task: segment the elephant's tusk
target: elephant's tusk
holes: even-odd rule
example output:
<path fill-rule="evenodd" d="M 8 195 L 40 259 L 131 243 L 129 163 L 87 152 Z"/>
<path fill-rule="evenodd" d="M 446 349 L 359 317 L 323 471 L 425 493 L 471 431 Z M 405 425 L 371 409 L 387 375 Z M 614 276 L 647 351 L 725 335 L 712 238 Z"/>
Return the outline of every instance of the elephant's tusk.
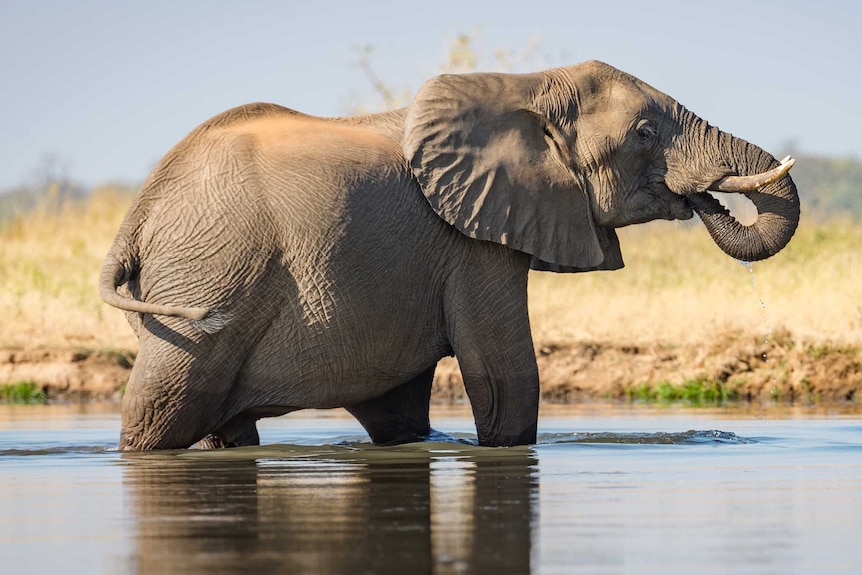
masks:
<path fill-rule="evenodd" d="M 781 161 L 780 165 L 766 172 L 748 176 L 728 176 L 723 178 L 709 188 L 713 190 L 723 192 L 745 192 L 756 191 L 769 184 L 776 182 L 781 178 L 791 169 L 796 160 L 788 156 Z"/>

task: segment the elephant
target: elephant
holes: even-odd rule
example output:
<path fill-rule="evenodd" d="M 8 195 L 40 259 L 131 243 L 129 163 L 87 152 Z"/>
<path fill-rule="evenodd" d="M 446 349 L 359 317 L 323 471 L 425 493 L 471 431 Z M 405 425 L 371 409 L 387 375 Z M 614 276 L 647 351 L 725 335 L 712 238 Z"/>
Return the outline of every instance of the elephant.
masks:
<path fill-rule="evenodd" d="M 607 64 L 595 61 L 530 74 L 478 73 L 437 76 L 427 81 L 406 108 L 358 117 L 326 118 L 308 115 L 274 104 L 256 103 L 233 108 L 199 125 L 159 162 L 136 195 L 105 258 L 98 285 L 102 300 L 125 311 L 139 341 L 139 352 L 122 399 L 121 450 L 258 445 L 257 420 L 308 408 L 347 408 L 377 444 L 421 440 L 430 433 L 429 404 L 435 364 L 446 355 L 457 357 L 481 446 L 506 446 L 535 443 L 538 417 L 539 379 L 528 314 L 526 288 L 530 269 L 566 273 L 619 269 L 624 265 L 615 228 L 661 219 L 690 219 L 697 213 L 718 247 L 732 257 L 750 261 L 772 257 L 791 240 L 801 215 L 797 190 L 789 174 L 793 160 L 778 161 L 764 150 L 713 126 L 652 86 Z M 759 211 L 755 223 L 742 226 L 710 192 L 744 193 Z"/>

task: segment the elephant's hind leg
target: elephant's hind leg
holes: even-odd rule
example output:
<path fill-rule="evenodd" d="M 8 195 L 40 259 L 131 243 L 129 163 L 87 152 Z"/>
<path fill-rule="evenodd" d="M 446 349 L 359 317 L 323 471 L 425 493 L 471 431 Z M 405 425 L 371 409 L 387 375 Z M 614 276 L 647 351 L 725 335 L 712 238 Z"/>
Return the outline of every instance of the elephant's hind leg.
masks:
<path fill-rule="evenodd" d="M 147 329 L 140 341 L 140 348 L 123 400 L 120 448 L 124 450 L 138 450 L 186 448 L 219 430 L 221 422 L 232 419 L 231 407 L 225 405 L 225 400 L 233 384 L 244 356 L 243 350 L 233 339 L 222 334 L 200 334 L 178 320 L 172 321 L 171 327 L 148 317 Z"/>
<path fill-rule="evenodd" d="M 256 426 L 257 418 L 247 415 L 241 414 L 234 417 L 213 433 L 196 443 L 196 447 L 204 449 L 212 449 L 251 446 L 255 446 L 260 444 L 259 435 Z"/>
<path fill-rule="evenodd" d="M 422 440 L 430 434 L 429 405 L 435 365 L 426 370 L 408 382 L 393 389 L 381 396 L 346 408 L 362 425 L 368 433 L 374 443 L 383 444 L 396 444 Z"/>

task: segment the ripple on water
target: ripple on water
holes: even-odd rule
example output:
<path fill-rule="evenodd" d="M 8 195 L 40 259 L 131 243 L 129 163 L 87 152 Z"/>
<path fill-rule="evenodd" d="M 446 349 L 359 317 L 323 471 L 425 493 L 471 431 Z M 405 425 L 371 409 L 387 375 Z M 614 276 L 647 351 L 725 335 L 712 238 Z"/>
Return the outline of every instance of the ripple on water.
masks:
<path fill-rule="evenodd" d="M 715 444 L 747 444 L 757 442 L 751 439 L 739 436 L 732 432 L 727 432 L 719 430 L 691 430 L 684 432 L 625 433 L 605 432 L 573 433 L 555 433 L 541 434 L 538 439 L 538 444 L 563 444 L 572 443 L 637 445 L 641 444 L 654 445 L 692 445 Z"/>
<path fill-rule="evenodd" d="M 22 448 L 17 448 L 0 450 L 0 457 L 7 457 L 48 456 L 81 455 L 88 455 L 118 452 L 118 447 L 115 443 L 108 445 L 92 445 L 43 447 L 30 449 Z"/>
<path fill-rule="evenodd" d="M 344 436 L 322 445 L 292 444 L 275 444 L 223 450 L 171 450 L 152 452 L 123 453 L 123 456 L 146 458 L 182 458 L 231 460 L 270 459 L 310 459 L 361 460 L 434 458 L 442 456 L 497 457 L 522 454 L 531 448 L 527 446 L 503 449 L 478 446 L 475 436 L 461 433 L 451 434 L 433 431 L 426 441 L 392 446 L 373 445 L 363 436 Z M 757 439 L 742 437 L 732 432 L 717 430 L 691 430 L 684 432 L 656 432 L 650 433 L 624 432 L 541 433 L 536 445 L 588 444 L 649 445 L 690 445 L 721 444 L 736 445 L 758 443 Z M 99 445 L 47 446 L 35 448 L 17 448 L 0 450 L 0 457 L 63 456 L 95 455 L 118 452 L 117 444 Z"/>

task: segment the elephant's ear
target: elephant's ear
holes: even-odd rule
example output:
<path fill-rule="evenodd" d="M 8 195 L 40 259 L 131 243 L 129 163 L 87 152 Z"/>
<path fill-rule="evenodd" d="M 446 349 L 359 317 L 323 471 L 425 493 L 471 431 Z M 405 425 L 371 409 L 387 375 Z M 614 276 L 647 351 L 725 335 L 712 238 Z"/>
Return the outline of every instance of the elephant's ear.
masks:
<path fill-rule="evenodd" d="M 605 270 L 615 270 L 623 268 L 624 264 L 617 235 L 614 229 L 605 227 L 597 226 L 596 233 L 600 247 L 605 256 L 602 262 L 595 266 L 575 266 L 558 264 L 542 260 L 534 255 L 531 261 L 531 269 L 539 271 L 550 271 L 560 273 L 570 273 L 585 272 Z"/>
<path fill-rule="evenodd" d="M 582 271 L 623 267 L 614 229 L 596 233 L 583 180 L 569 168 L 573 165 L 568 143 L 556 123 L 543 111 L 549 107 L 541 101 L 543 76 L 539 75 L 469 74 L 438 76 L 422 87 L 407 112 L 402 148 L 426 197 L 438 215 L 469 237 L 503 244 L 533 255 L 533 268 L 566 271 Z"/>

